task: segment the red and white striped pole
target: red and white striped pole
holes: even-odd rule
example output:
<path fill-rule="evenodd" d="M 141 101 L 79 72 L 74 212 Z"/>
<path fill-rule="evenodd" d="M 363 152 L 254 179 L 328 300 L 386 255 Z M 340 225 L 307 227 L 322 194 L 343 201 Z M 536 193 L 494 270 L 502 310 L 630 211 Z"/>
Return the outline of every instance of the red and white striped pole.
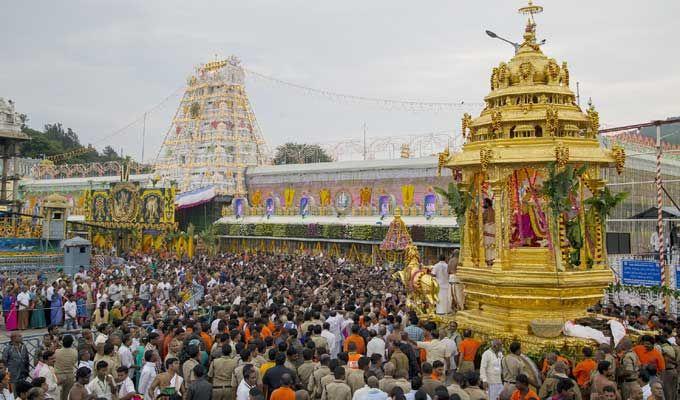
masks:
<path fill-rule="evenodd" d="M 657 123 L 656 128 L 657 147 L 656 164 L 656 178 L 655 176 L 657 192 L 657 225 L 659 245 L 659 260 L 661 272 L 661 285 L 662 287 L 669 283 L 668 274 L 668 269 L 666 264 L 665 255 L 664 225 L 663 220 L 663 193 L 661 167 L 662 156 L 661 135 L 661 125 Z M 664 296 L 664 307 L 666 312 L 670 312 L 670 302 L 668 296 Z"/>

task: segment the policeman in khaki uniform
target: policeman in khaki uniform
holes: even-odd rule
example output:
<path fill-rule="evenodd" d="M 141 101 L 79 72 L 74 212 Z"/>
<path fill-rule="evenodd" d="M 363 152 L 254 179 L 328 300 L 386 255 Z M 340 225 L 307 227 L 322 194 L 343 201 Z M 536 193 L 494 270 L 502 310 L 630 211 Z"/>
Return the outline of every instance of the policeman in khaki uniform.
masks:
<path fill-rule="evenodd" d="M 222 349 L 222 356 L 213 360 L 209 367 L 208 376 L 211 380 L 213 387 L 213 400 L 234 400 L 234 393 L 236 388 L 232 386 L 232 377 L 238 361 L 230 357 L 232 349 L 230 344 L 225 344 Z"/>
<path fill-rule="evenodd" d="M 327 376 L 332 376 L 329 366 L 330 360 L 330 356 L 327 354 L 323 354 L 320 358 L 320 365 L 316 367 L 312 374 L 309 378 L 309 382 L 307 386 L 307 389 L 312 399 L 320 399 L 322 394 L 322 388 L 321 383 L 323 378 Z"/>
<path fill-rule="evenodd" d="M 665 337 L 660 337 L 658 339 L 661 343 L 661 349 L 665 364 L 665 369 L 661 375 L 664 391 L 665 400 L 677 400 L 677 388 L 678 382 L 677 361 L 675 348 L 671 345 Z"/>
<path fill-rule="evenodd" d="M 523 374 L 529 378 L 530 385 L 536 387 L 540 387 L 536 381 L 533 371 L 530 371 L 523 359 L 521 355 L 521 344 L 515 341 L 509 346 L 510 353 L 504 357 L 501 362 L 502 370 L 502 378 L 504 383 L 504 387 L 499 396 L 500 400 L 509 400 L 515 389 L 516 377 L 521 374 Z"/>
<path fill-rule="evenodd" d="M 310 348 L 305 348 L 302 353 L 304 362 L 297 368 L 297 373 L 300 380 L 303 388 L 306 388 L 308 385 L 311 377 L 317 365 L 312 361 L 313 352 Z"/>
<path fill-rule="evenodd" d="M 352 400 L 352 393 L 350 387 L 344 382 L 345 376 L 345 370 L 340 366 L 335 369 L 334 374 L 334 378 L 331 382 L 326 385 L 322 395 L 321 400 Z"/>
<path fill-rule="evenodd" d="M 619 349 L 623 352 L 623 356 L 621 358 L 620 365 L 617 369 L 618 376 L 621 381 L 622 395 L 622 399 L 628 399 L 633 397 L 633 394 L 639 393 L 641 389 L 638 382 L 638 378 L 640 369 L 640 362 L 638 356 L 632 350 L 632 343 L 629 337 L 623 337 L 619 344 Z"/>

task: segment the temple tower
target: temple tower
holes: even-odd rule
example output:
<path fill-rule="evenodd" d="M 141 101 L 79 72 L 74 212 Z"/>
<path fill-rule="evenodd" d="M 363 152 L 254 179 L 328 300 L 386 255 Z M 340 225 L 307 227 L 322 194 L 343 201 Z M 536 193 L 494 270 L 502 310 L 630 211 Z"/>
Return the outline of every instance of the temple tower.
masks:
<path fill-rule="evenodd" d="M 244 171 L 247 166 L 261 165 L 265 162 L 266 152 L 265 144 L 244 87 L 244 71 L 236 57 L 232 56 L 225 60 L 211 62 L 197 66 L 195 74 L 188 78 L 187 87 L 166 137 L 155 165 L 155 172 L 161 180 L 167 183 L 174 181 L 180 192 L 184 192 L 213 185 L 219 195 L 234 195 L 239 191 L 244 191 Z"/>
<path fill-rule="evenodd" d="M 569 66 L 545 55 L 537 42 L 534 15 L 544 10 L 531 2 L 519 12 L 529 16 L 522 42 L 513 58 L 493 68 L 490 79 L 490 92 L 485 98 L 485 107 L 477 119 L 465 114 L 462 125 L 465 142 L 462 151 L 443 161 L 443 165 L 460 172 L 452 175 L 462 177 L 457 185 L 466 208 L 464 218 L 458 221 L 462 229 L 462 258 L 459 274 L 466 291 L 465 310 L 455 316 L 460 325 L 482 332 L 504 332 L 520 336 L 532 334 L 545 335 L 548 330 L 558 335 L 564 321 L 585 315 L 587 308 L 602 298 L 603 290 L 612 280 L 605 253 L 604 219 L 608 210 L 597 201 L 602 199 L 605 182 L 601 179 L 602 169 L 622 164 L 624 155 L 617 149 L 610 151 L 601 147 L 598 139 L 599 115 L 591 105 L 584 114 L 570 88 Z"/>
<path fill-rule="evenodd" d="M 19 114 L 15 110 L 14 101 L 0 98 L 0 158 L 2 161 L 0 166 L 1 170 L 0 175 L 0 206 L 3 206 L 12 211 L 18 212 L 20 208 L 20 203 L 17 199 L 18 182 L 21 178 L 17 170 L 17 160 L 19 156 L 21 143 L 30 140 L 30 137 L 21 130 L 22 123 Z"/>

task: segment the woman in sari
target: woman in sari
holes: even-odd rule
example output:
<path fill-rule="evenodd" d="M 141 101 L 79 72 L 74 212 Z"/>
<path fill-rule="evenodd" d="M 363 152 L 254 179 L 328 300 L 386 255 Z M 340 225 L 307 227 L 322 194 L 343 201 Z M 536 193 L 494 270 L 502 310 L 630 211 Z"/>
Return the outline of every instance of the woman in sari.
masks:
<path fill-rule="evenodd" d="M 105 302 L 101 302 L 99 305 L 98 309 L 94 311 L 93 316 L 93 318 L 94 326 L 97 327 L 104 323 L 108 323 L 109 321 L 109 313 L 107 308 L 107 304 Z"/>
<path fill-rule="evenodd" d="M 16 330 L 18 325 L 18 320 L 16 298 L 16 290 L 12 289 L 7 297 L 8 297 L 9 303 L 8 311 L 6 315 L 6 330 L 9 331 Z M 2 303 L 4 307 L 4 305 L 7 300 Z"/>
<path fill-rule="evenodd" d="M 78 325 L 81 326 L 87 321 L 88 317 L 88 313 L 86 304 L 86 300 L 87 296 L 86 293 L 81 286 L 78 286 L 76 294 L 77 318 Z"/>
<path fill-rule="evenodd" d="M 50 305 L 51 309 L 51 324 L 59 326 L 63 324 L 63 308 L 62 298 L 61 294 L 56 291 L 55 292 L 52 297 L 52 300 Z"/>
<path fill-rule="evenodd" d="M 33 301 L 33 310 L 31 314 L 30 321 L 30 329 L 38 329 L 46 327 L 46 323 L 44 311 L 44 299 L 40 292 L 36 290 L 36 292 Z"/>
<path fill-rule="evenodd" d="M 4 291 L 2 307 L 4 321 L 5 323 L 6 324 L 10 309 L 11 303 L 11 290 L 9 287 Z"/>

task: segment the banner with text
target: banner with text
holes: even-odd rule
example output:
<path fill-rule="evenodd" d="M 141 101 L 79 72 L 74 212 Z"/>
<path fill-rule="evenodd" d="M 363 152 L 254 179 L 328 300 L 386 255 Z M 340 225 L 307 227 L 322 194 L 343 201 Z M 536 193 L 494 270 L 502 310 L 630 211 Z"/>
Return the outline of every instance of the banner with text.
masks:
<path fill-rule="evenodd" d="M 648 260 L 622 260 L 622 282 L 624 285 L 643 286 L 657 286 L 661 284 L 661 269 L 658 261 Z"/>

